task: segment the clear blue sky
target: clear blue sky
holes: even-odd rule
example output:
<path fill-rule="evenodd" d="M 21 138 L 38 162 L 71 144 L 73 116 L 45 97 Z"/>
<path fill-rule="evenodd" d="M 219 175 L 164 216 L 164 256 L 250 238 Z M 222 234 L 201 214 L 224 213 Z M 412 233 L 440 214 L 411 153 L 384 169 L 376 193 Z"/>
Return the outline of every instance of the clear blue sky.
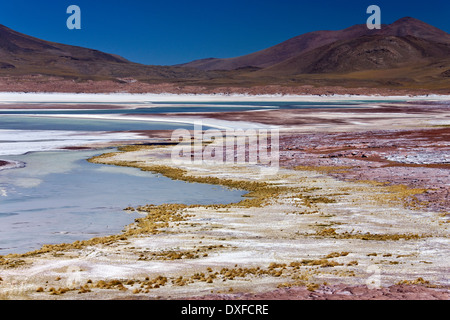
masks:
<path fill-rule="evenodd" d="M 9 1 L 5 0 L 0 2 L 0 23 L 20 32 L 50 41 L 92 48 L 111 53 L 116 53 L 132 61 L 148 64 L 170 65 L 207 57 L 234 57 L 266 48 L 303 33 L 319 30 L 338 30 L 357 24 L 365 23 L 367 18 L 366 9 L 371 4 L 380 5 L 382 12 L 382 23 L 388 24 L 405 16 L 411 16 L 429 23 L 450 33 L 450 0 L 389 0 L 315 0 L 310 1 L 264 0 L 160 0 L 111 0 L 107 1 L 101 0 L 42 0 L 19 0 Z M 82 13 L 82 30 L 67 30 L 66 21 L 69 16 L 66 12 L 67 7 L 73 4 L 80 6 Z"/>

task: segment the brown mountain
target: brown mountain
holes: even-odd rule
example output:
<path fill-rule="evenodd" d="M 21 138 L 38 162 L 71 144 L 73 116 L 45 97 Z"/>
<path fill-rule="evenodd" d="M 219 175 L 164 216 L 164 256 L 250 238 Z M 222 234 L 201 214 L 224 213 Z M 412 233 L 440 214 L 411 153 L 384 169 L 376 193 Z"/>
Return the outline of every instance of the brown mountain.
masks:
<path fill-rule="evenodd" d="M 130 77 L 149 80 L 206 78 L 207 74 L 198 70 L 176 67 L 148 66 L 131 62 L 120 56 L 106 53 L 96 50 L 46 41 L 22 34 L 0 24 L 0 75 L 14 75 L 37 74 L 94 79 L 108 79 L 120 77 Z"/>
<path fill-rule="evenodd" d="M 450 35 L 444 31 L 437 28 L 417 19 L 410 17 L 404 17 L 389 25 L 385 26 L 380 30 L 379 29 L 376 33 L 380 35 L 401 36 L 414 36 L 414 37 L 433 41 L 438 42 L 450 43 Z"/>
<path fill-rule="evenodd" d="M 195 61 L 181 66 L 149 66 L 131 62 L 119 56 L 90 49 L 45 41 L 22 34 L 0 25 L 0 78 L 8 76 L 7 90 L 21 81 L 23 75 L 44 75 L 42 82 L 53 79 L 45 76 L 53 76 L 81 80 L 118 80 L 123 83 L 122 78 L 132 78 L 138 80 L 134 88 L 139 91 L 143 81 L 152 84 L 170 83 L 177 87 L 198 87 L 206 90 L 217 88 L 237 87 L 245 89 L 254 86 L 280 85 L 286 87 L 310 86 L 317 87 L 338 87 L 353 88 L 369 87 L 373 88 L 447 90 L 450 86 L 450 35 L 439 29 L 413 18 L 406 17 L 388 25 L 384 25 L 381 30 L 368 30 L 365 25 L 358 25 L 339 31 L 317 31 L 298 36 L 273 47 L 241 57 L 226 59 L 208 59 Z M 24 76 L 23 86 L 19 90 L 26 90 L 28 83 Z"/>
<path fill-rule="evenodd" d="M 370 33 L 366 26 L 359 25 L 338 31 L 317 31 L 304 34 L 290 39 L 272 47 L 253 53 L 239 57 L 222 59 L 215 58 L 211 58 L 193 61 L 185 64 L 181 64 L 180 66 L 196 68 L 202 70 L 230 70 L 247 67 L 253 67 L 264 68 L 286 60 L 299 54 L 339 40 L 350 39 Z"/>
<path fill-rule="evenodd" d="M 273 76 L 278 75 L 314 74 L 333 73 L 346 73 L 364 70 L 390 69 L 415 64 L 428 63 L 445 59 L 450 58 L 450 43 L 441 43 L 415 37 L 411 36 L 394 36 L 374 35 L 372 36 L 365 36 L 350 40 L 342 41 L 338 41 L 304 53 L 262 70 L 260 73 L 269 74 Z"/>
<path fill-rule="evenodd" d="M 410 36 L 436 42 L 450 43 L 450 34 L 414 18 L 408 17 L 399 20 L 389 25 L 383 25 L 381 30 L 370 30 L 364 25 L 356 25 L 343 30 L 335 31 L 317 31 L 304 34 L 293 38 L 267 49 L 239 57 L 223 59 L 217 59 L 213 58 L 193 61 L 189 63 L 183 64 L 181 66 L 196 68 L 202 70 L 231 70 L 250 66 L 253 67 L 266 68 L 278 64 L 305 53 L 321 47 L 335 43 L 342 43 L 366 36 L 390 36 L 401 37 Z M 295 68 L 300 70 L 303 68 Z"/>

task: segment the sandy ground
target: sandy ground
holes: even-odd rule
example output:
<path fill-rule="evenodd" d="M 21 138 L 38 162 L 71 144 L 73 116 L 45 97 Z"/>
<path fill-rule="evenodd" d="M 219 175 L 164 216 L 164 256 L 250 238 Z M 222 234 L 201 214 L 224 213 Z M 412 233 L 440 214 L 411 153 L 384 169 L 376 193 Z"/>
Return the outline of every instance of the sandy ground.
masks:
<path fill-rule="evenodd" d="M 84 93 L 119 93 L 123 92 L 132 93 L 162 93 L 185 94 L 246 94 L 255 95 L 276 94 L 311 95 L 348 94 L 359 95 L 376 94 L 388 96 L 389 95 L 409 95 L 426 94 L 439 92 L 441 94 L 450 94 L 449 88 L 438 89 L 417 89 L 352 87 L 299 85 L 286 86 L 282 85 L 274 85 L 236 86 L 222 86 L 218 85 L 214 86 L 190 85 L 183 83 L 164 83 L 152 84 L 138 81 L 130 83 L 120 83 L 116 81 L 78 81 L 55 77 L 48 77 L 41 75 L 29 75 L 31 76 L 9 77 L 0 77 L 0 91 L 9 92 L 61 92 Z"/>
<path fill-rule="evenodd" d="M 182 169 L 188 182 L 215 178 L 242 184 L 264 183 L 269 193 L 263 204 L 240 204 L 228 206 L 195 206 L 176 209 L 179 218 L 157 226 L 155 231 L 116 238 L 112 241 L 57 247 L 25 255 L 13 255 L 0 258 L 0 298 L 7 299 L 219 299 L 449 299 L 449 259 L 448 202 L 444 201 L 448 195 L 448 132 L 445 126 L 449 116 L 448 106 L 442 105 L 424 110 L 402 108 L 375 113 L 322 111 L 297 114 L 298 119 L 309 118 L 308 123 L 285 123 L 280 139 L 280 154 L 283 167 L 274 175 L 263 175 L 259 165 L 243 164 L 198 164 L 186 162 L 177 165 L 170 160 L 172 146 L 130 149 L 98 160 L 104 163 L 161 168 Z M 220 120 L 248 120 L 252 113 L 226 115 Z M 337 121 L 322 123 L 331 116 Z M 285 118 L 292 118 L 292 114 L 284 113 Z M 159 132 L 158 137 L 163 139 L 164 133 Z"/>

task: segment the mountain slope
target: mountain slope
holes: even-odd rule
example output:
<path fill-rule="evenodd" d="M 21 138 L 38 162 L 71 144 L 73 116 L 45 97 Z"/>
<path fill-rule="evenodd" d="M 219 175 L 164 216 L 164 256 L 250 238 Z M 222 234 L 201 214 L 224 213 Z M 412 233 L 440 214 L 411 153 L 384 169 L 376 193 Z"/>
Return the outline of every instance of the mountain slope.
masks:
<path fill-rule="evenodd" d="M 365 36 L 394 36 L 398 37 L 411 36 L 422 39 L 429 40 L 436 42 L 450 43 L 450 34 L 414 18 L 406 17 L 396 21 L 390 25 L 383 25 L 381 30 L 370 30 L 364 25 L 356 25 L 343 30 L 333 31 L 317 31 L 304 34 L 293 38 L 267 49 L 239 57 L 223 59 L 217 59 L 213 58 L 193 61 L 179 66 L 192 67 L 201 70 L 231 70 L 251 66 L 253 67 L 266 68 L 300 55 L 304 53 L 338 41 L 343 41 L 350 40 Z"/>
<path fill-rule="evenodd" d="M 359 25 L 338 31 L 317 31 L 303 34 L 266 49 L 240 57 L 221 59 L 212 58 L 194 61 L 189 63 L 183 64 L 178 66 L 191 67 L 203 70 L 231 70 L 250 66 L 255 67 L 264 68 L 286 60 L 299 54 L 339 40 L 349 39 L 371 33 L 364 25 Z"/>
<path fill-rule="evenodd" d="M 400 37 L 398 36 L 387 36 L 375 35 L 360 37 L 352 40 L 340 41 L 318 48 L 289 59 L 283 62 L 257 72 L 260 73 L 275 75 L 283 75 L 337 73 L 347 73 L 355 71 L 385 69 L 400 67 L 406 65 L 421 63 L 429 63 L 450 57 L 450 43 L 440 43 L 411 36 Z"/>
<path fill-rule="evenodd" d="M 24 35 L 0 24 L 0 75 L 20 75 L 38 73 L 38 74 L 73 77 L 81 77 L 97 79 L 105 79 L 119 77 L 129 77 L 150 79 L 199 78 L 208 78 L 207 74 L 197 70 L 175 67 L 147 66 L 131 62 L 120 56 L 106 53 L 96 50 L 50 42 Z"/>
<path fill-rule="evenodd" d="M 67 82 L 67 90 L 74 90 L 77 83 L 90 83 L 82 80 L 113 80 L 114 84 L 124 84 L 123 90 L 128 90 L 132 83 L 135 92 L 140 91 L 147 85 L 169 84 L 179 88 L 200 88 L 204 89 L 233 87 L 247 90 L 251 87 L 266 87 L 270 85 L 290 87 L 306 86 L 321 87 L 363 87 L 396 89 L 403 88 L 435 90 L 448 90 L 450 86 L 450 34 L 413 18 L 403 18 L 390 25 L 383 26 L 381 30 L 368 30 L 365 25 L 358 25 L 339 31 L 321 31 L 313 32 L 290 39 L 278 45 L 246 56 L 229 59 L 210 59 L 184 64 L 191 67 L 163 66 L 150 66 L 134 63 L 116 55 L 85 48 L 49 42 L 25 35 L 0 25 L 0 79 L 6 79 L 6 91 L 15 86 L 21 91 L 28 90 L 30 85 L 35 88 L 37 78 L 28 76 L 40 75 L 39 82 L 48 82 L 50 90 L 54 90 L 53 83 L 56 79 Z M 224 69 L 220 71 L 210 70 L 215 68 Z M 90 89 L 82 86 L 81 91 Z"/>
<path fill-rule="evenodd" d="M 450 35 L 444 31 L 439 29 L 420 20 L 410 17 L 405 17 L 398 20 L 391 24 L 384 27 L 375 33 L 379 35 L 396 36 L 411 36 L 432 41 L 446 43 L 450 43 Z"/>

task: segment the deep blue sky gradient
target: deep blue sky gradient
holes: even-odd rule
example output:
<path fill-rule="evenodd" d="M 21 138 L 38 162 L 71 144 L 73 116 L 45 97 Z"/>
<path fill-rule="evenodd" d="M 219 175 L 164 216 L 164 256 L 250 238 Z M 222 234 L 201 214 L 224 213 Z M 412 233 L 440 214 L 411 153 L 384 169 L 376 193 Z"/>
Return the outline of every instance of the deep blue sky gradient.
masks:
<path fill-rule="evenodd" d="M 369 16 L 366 12 L 367 7 L 372 4 L 380 5 L 382 12 L 382 23 L 389 24 L 402 17 L 411 16 L 424 21 L 450 33 L 450 0 L 444 0 L 397 0 L 318 0 L 314 1 L 260 0 L 150 0 L 130 0 L 126 1 L 110 0 L 54 0 L 50 1 L 22 0 L 0 1 L 0 23 L 17 31 L 46 40 L 97 49 L 102 51 L 118 54 L 132 61 L 148 64 L 170 65 L 208 57 L 232 57 L 246 54 L 266 48 L 303 33 L 319 30 L 340 30 L 355 24 L 364 24 Z M 66 12 L 67 7 L 73 4 L 79 5 L 82 12 L 82 30 L 67 30 L 66 21 L 69 16 Z"/>

